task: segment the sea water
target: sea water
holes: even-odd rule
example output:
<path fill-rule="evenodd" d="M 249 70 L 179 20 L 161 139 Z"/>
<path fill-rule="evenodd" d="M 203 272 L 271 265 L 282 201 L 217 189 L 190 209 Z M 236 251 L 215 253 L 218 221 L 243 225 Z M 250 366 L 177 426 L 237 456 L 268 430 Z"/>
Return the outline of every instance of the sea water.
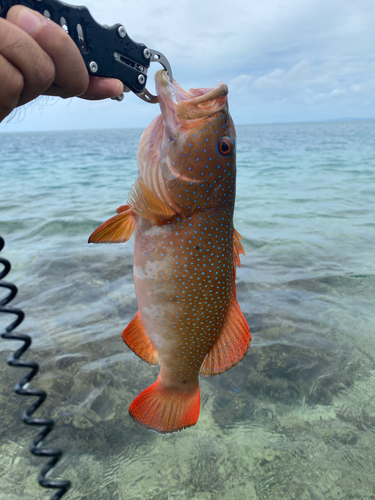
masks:
<path fill-rule="evenodd" d="M 7 279 L 17 284 L 20 292 L 12 304 L 23 309 L 27 317 L 18 330 L 31 335 L 33 343 L 25 358 L 37 361 L 41 370 L 31 385 L 46 390 L 49 398 L 36 415 L 53 417 L 57 425 L 46 442 L 65 451 L 52 476 L 70 479 L 74 485 L 65 498 L 89 500 L 266 500 L 361 500 L 375 497 L 375 122 L 356 122 L 237 126 L 237 193 L 234 227 L 241 233 L 246 254 L 237 275 L 237 296 L 253 336 L 249 352 L 238 366 L 217 377 L 201 380 L 201 414 L 197 426 L 172 435 L 159 435 L 136 425 L 127 413 L 131 401 L 157 378 L 158 370 L 141 361 L 124 344 L 120 335 L 137 310 L 132 274 L 132 241 L 126 245 L 87 245 L 87 240 L 92 231 L 115 213 L 116 208 L 126 202 L 128 192 L 137 175 L 136 153 L 141 131 L 136 129 L 8 134 L 0 134 L 0 233 L 7 243 L 1 254 L 13 263 Z M 19 343 L 0 340 L 0 411 L 0 500 L 27 500 L 47 498 L 49 493 L 39 487 L 36 478 L 44 460 L 31 456 L 27 447 L 37 431 L 22 424 L 20 415 L 27 402 L 11 391 L 23 372 L 6 366 L 6 357 Z M 0 325 L 3 329 L 10 320 L 3 315 Z"/>

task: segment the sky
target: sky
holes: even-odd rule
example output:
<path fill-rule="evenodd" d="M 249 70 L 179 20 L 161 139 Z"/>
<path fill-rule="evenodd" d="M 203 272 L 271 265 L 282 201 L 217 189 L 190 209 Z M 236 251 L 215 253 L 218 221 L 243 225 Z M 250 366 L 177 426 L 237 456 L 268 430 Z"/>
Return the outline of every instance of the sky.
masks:
<path fill-rule="evenodd" d="M 185 89 L 216 86 L 218 80 L 228 83 L 230 112 L 236 124 L 245 124 L 316 121 L 345 118 L 375 118 L 375 0 L 173 0 L 78 0 L 68 0 L 67 3 L 87 6 L 95 19 L 102 24 L 122 23 L 131 38 L 163 53 L 171 64 L 174 77 Z M 145 103 L 130 92 L 121 103 L 110 100 L 94 102 L 76 98 L 67 100 L 43 97 L 19 109 L 0 125 L 0 132 L 11 132 L 53 130 L 146 127 L 159 112 L 158 105 Z M 162 66 L 152 63 L 147 88 L 153 92 L 153 74 Z"/>

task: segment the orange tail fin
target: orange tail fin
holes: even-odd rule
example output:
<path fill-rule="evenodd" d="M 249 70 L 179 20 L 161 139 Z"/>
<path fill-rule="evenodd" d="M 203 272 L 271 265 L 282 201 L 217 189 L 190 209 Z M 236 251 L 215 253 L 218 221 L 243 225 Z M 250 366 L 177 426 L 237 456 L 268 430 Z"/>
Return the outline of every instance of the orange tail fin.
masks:
<path fill-rule="evenodd" d="M 169 388 L 162 383 L 159 376 L 157 381 L 142 392 L 131 404 L 129 410 L 130 416 L 139 424 L 148 429 L 153 430 L 159 433 L 171 433 L 195 425 L 199 417 L 200 407 L 200 392 L 198 382 L 187 391 L 176 388 Z"/>

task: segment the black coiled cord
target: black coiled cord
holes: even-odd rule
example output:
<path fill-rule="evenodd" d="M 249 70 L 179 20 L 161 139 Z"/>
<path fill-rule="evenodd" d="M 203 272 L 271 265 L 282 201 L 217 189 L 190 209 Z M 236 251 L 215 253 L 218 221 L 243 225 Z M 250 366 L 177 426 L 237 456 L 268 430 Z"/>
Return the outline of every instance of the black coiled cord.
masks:
<path fill-rule="evenodd" d="M 46 479 L 46 475 L 53 469 L 62 456 L 62 451 L 56 448 L 52 448 L 46 449 L 41 447 L 43 441 L 54 427 L 54 423 L 52 419 L 46 418 L 33 418 L 32 415 L 43 403 L 47 396 L 45 391 L 37 389 L 28 389 L 29 384 L 40 368 L 35 361 L 21 361 L 19 360 L 23 353 L 28 349 L 31 344 L 31 339 L 28 335 L 22 334 L 12 334 L 13 330 L 24 320 L 24 314 L 22 310 L 14 308 L 6 308 L 7 304 L 13 300 L 17 293 L 17 287 L 13 284 L 7 282 L 1 281 L 9 272 L 11 268 L 10 262 L 0 256 L 0 263 L 5 267 L 0 273 L 0 287 L 8 289 L 9 293 L 5 298 L 0 301 L 0 313 L 12 314 L 17 316 L 14 322 L 7 327 L 4 333 L 0 334 L 2 338 L 10 340 L 19 340 L 24 342 L 24 345 L 19 348 L 16 352 L 8 357 L 7 361 L 10 366 L 29 368 L 32 370 L 16 384 L 14 389 L 17 394 L 25 396 L 35 396 L 39 398 L 36 402 L 24 410 L 22 417 L 23 422 L 28 425 L 45 427 L 33 440 L 30 446 L 31 453 L 37 456 L 46 456 L 51 458 L 42 469 L 38 476 L 38 482 L 42 487 L 58 489 L 50 500 L 59 500 L 67 491 L 71 485 L 70 481 L 62 480 L 51 480 Z M 0 236 L 0 252 L 4 246 L 4 241 Z"/>

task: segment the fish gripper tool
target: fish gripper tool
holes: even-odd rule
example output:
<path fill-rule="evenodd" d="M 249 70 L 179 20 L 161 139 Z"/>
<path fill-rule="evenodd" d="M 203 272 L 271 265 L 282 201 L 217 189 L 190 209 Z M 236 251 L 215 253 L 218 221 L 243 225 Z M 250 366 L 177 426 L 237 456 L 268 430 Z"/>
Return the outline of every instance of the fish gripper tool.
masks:
<path fill-rule="evenodd" d="M 31 453 L 37 456 L 45 456 L 50 458 L 38 475 L 38 481 L 41 487 L 58 489 L 51 498 L 51 500 L 58 500 L 67 492 L 71 485 L 70 481 L 64 480 L 50 480 L 46 478 L 47 474 L 53 469 L 62 456 L 62 451 L 56 448 L 42 448 L 41 446 L 44 440 L 54 427 L 54 421 L 49 418 L 38 418 L 32 417 L 33 413 L 42 405 L 47 396 L 45 391 L 37 389 L 29 389 L 29 384 L 39 370 L 38 364 L 33 361 L 21 361 L 20 358 L 31 345 L 31 339 L 28 335 L 19 333 L 15 334 L 12 332 L 23 320 L 25 315 L 21 309 L 5 307 L 15 298 L 18 291 L 16 285 L 1 280 L 7 276 L 11 268 L 10 262 L 0 256 L 0 263 L 4 266 L 0 273 L 0 287 L 9 291 L 9 294 L 4 298 L 0 300 L 0 312 L 17 316 L 15 320 L 10 324 L 0 336 L 5 339 L 23 341 L 24 345 L 8 357 L 7 362 L 10 366 L 25 368 L 29 368 L 32 370 L 26 375 L 15 385 L 14 389 L 17 394 L 24 396 L 31 396 L 38 397 L 38 400 L 24 410 L 22 414 L 22 419 L 25 424 L 33 426 L 42 426 L 44 427 L 33 440 L 29 448 Z M 4 246 L 4 240 L 0 236 L 0 252 Z"/>
<path fill-rule="evenodd" d="M 38 12 L 61 26 L 72 39 L 80 51 L 90 76 L 97 76 L 115 78 L 121 80 L 124 86 L 124 92 L 131 91 L 145 102 L 152 103 L 158 103 L 158 97 L 151 94 L 146 88 L 148 70 L 152 62 L 159 62 L 168 73 L 170 81 L 173 81 L 172 71 L 169 61 L 162 53 L 143 44 L 133 41 L 129 36 L 124 26 L 118 23 L 112 26 L 103 25 L 96 22 L 89 11 L 85 6 L 74 6 L 58 0 L 0 0 L 0 17 L 5 18 L 10 8 L 15 5 L 22 5 Z M 112 99 L 120 101 L 124 99 L 124 93 Z"/>

